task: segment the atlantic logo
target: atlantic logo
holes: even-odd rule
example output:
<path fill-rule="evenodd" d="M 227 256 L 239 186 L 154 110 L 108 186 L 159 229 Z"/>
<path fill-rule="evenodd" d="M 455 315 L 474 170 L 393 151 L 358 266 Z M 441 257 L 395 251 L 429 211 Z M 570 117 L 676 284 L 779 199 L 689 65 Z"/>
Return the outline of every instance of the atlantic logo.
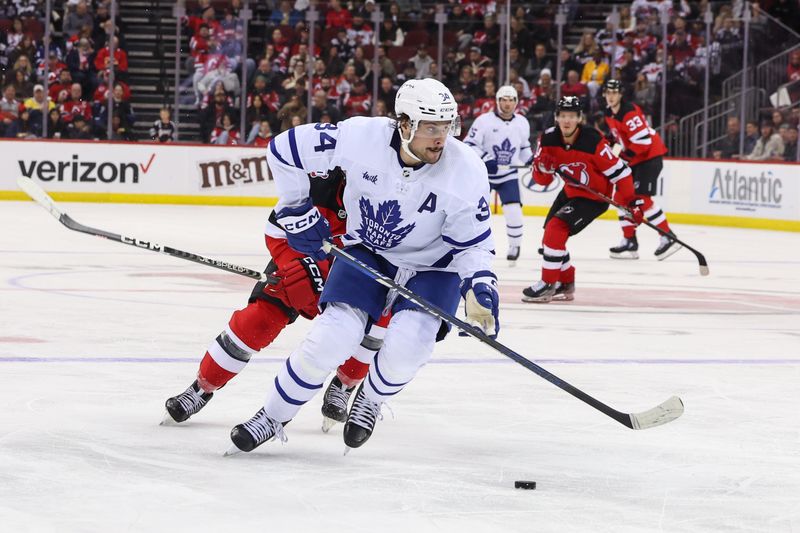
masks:
<path fill-rule="evenodd" d="M 774 177 L 772 171 L 762 171 L 759 175 L 751 176 L 740 174 L 738 170 L 728 170 L 723 173 L 721 168 L 716 168 L 708 197 L 710 203 L 732 205 L 744 209 L 759 207 L 781 208 L 783 183 L 780 178 Z"/>
<path fill-rule="evenodd" d="M 77 154 L 73 154 L 71 161 L 35 160 L 18 160 L 20 171 L 23 176 L 33 179 L 35 177 L 42 181 L 104 183 L 139 183 L 140 171 L 143 175 L 149 171 L 157 154 L 153 153 L 146 163 L 127 162 L 93 161 L 80 159 Z"/>
<path fill-rule="evenodd" d="M 198 163 L 201 181 L 201 189 L 217 188 L 264 182 L 272 179 L 267 163 L 266 156 L 255 156 L 251 157 L 244 157 L 232 161 L 227 159 Z"/>

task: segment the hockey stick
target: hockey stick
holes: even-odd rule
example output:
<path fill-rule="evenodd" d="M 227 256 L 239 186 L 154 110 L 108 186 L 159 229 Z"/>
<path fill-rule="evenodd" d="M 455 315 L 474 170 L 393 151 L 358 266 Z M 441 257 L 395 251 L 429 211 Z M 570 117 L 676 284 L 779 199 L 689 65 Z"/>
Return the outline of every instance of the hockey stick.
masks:
<path fill-rule="evenodd" d="M 558 377 L 492 338 L 483 332 L 430 303 L 401 285 L 365 264 L 345 251 L 325 242 L 323 248 L 326 252 L 334 255 L 336 259 L 347 263 L 380 284 L 395 291 L 430 314 L 460 329 L 553 384 L 629 428 L 637 430 L 650 428 L 665 424 L 679 418 L 684 410 L 682 401 L 675 395 L 652 409 L 638 413 L 623 413 L 612 408 Z"/>
<path fill-rule="evenodd" d="M 646 219 L 643 219 L 642 223 L 658 232 L 660 234 L 680 244 L 695 255 L 699 264 L 700 275 L 705 276 L 709 275 L 709 269 L 708 264 L 703 254 L 676 237 L 675 235 L 665 231 L 660 228 Z M 584 184 L 563 172 L 560 168 L 556 168 L 555 172 L 565 181 L 595 195 L 596 197 L 622 211 L 632 220 L 633 218 L 630 210 L 608 197 Z"/>
<path fill-rule="evenodd" d="M 35 201 L 66 227 L 71 230 L 103 238 L 124 244 L 183 259 L 237 274 L 261 281 L 266 281 L 271 284 L 277 283 L 279 278 L 241 266 L 215 259 L 205 257 L 148 241 L 116 234 L 103 230 L 85 226 L 77 222 L 59 208 L 53 199 L 37 184 L 31 178 L 19 177 L 17 181 L 18 186 Z"/>

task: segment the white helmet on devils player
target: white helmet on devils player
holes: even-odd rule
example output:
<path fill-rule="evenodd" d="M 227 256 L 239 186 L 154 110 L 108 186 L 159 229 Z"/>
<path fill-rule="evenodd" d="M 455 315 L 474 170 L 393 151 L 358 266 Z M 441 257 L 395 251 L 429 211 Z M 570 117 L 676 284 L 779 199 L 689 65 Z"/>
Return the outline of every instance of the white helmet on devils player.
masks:
<path fill-rule="evenodd" d="M 406 154 L 417 160 L 421 160 L 409 150 L 409 145 L 415 136 L 428 137 L 440 136 L 442 132 L 456 136 L 460 134 L 460 118 L 457 112 L 457 105 L 451 92 L 446 86 L 437 80 L 430 78 L 417 80 L 408 80 L 401 86 L 396 95 L 395 106 L 395 112 L 400 120 L 407 119 L 411 130 L 408 138 L 404 138 L 401 130 L 400 136 L 402 148 Z M 424 121 L 431 124 L 425 128 L 421 129 L 419 124 Z M 437 128 L 436 123 L 440 123 Z"/>

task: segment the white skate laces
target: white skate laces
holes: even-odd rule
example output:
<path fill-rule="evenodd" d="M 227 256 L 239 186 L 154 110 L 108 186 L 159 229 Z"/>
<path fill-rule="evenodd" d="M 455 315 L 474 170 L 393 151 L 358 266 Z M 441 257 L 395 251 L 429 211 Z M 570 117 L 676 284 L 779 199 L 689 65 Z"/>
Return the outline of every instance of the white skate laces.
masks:
<path fill-rule="evenodd" d="M 243 424 L 244 428 L 254 437 L 255 442 L 259 445 L 274 438 L 278 439 L 283 443 L 287 442 L 288 438 L 285 434 L 282 424 L 267 416 L 263 408 L 249 420 Z"/>

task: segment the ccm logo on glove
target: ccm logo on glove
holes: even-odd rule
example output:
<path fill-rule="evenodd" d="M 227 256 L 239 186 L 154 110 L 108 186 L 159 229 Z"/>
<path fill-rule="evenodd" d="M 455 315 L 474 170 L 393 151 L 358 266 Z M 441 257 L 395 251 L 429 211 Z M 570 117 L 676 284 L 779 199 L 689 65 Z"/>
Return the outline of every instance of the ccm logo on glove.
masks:
<path fill-rule="evenodd" d="M 298 233 L 303 231 L 314 225 L 321 217 L 320 211 L 313 209 L 310 211 L 298 216 L 285 216 L 280 219 L 280 223 L 283 227 L 285 231 L 292 233 Z"/>

